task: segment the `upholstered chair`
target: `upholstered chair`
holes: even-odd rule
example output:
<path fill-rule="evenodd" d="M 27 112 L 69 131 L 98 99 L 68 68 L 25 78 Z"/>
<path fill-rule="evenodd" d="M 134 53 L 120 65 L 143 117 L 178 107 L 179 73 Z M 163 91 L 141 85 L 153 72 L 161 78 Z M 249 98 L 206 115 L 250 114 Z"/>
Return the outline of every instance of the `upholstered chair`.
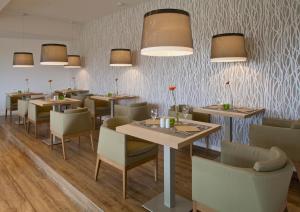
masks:
<path fill-rule="evenodd" d="M 81 102 L 76 106 L 79 107 L 83 107 L 84 105 L 84 100 L 88 97 L 92 95 L 93 94 L 85 93 L 80 93 L 76 94 L 71 94 L 70 98 L 80 100 Z"/>
<path fill-rule="evenodd" d="M 97 180 L 99 170 L 101 161 L 105 162 L 122 171 L 123 173 L 123 198 L 126 199 L 127 181 L 127 171 L 133 168 L 143 164 L 154 159 L 155 163 L 155 181 L 157 180 L 158 158 L 158 145 L 133 137 L 122 134 L 115 131 L 115 128 L 118 126 L 130 123 L 130 121 L 126 118 L 115 117 L 104 121 L 104 122 L 100 129 L 97 153 L 97 160 L 95 172 L 95 180 Z"/>
<path fill-rule="evenodd" d="M 142 102 L 140 103 L 134 103 L 127 105 L 115 105 L 115 117 L 125 117 L 130 120 L 140 121 L 143 120 L 150 118 L 149 111 L 148 107 L 147 102 Z"/>
<path fill-rule="evenodd" d="M 273 147 L 270 149 L 265 149 L 257 147 L 253 147 L 246 145 L 227 142 L 222 142 L 221 147 L 221 162 L 206 159 L 194 156 L 192 158 L 192 189 L 193 211 L 196 212 L 197 209 L 201 211 L 239 212 L 266 212 L 283 211 L 286 207 L 286 200 L 292 173 L 292 165 L 283 151 L 277 147 Z"/>
<path fill-rule="evenodd" d="M 30 130 L 30 126 L 32 123 L 35 127 L 35 137 L 37 137 L 38 133 L 38 125 L 45 123 L 48 123 L 50 120 L 50 112 L 52 109 L 52 107 L 50 106 L 41 107 L 36 105 L 29 102 L 28 109 L 27 128 L 27 130 L 28 134 Z"/>
<path fill-rule="evenodd" d="M 51 150 L 53 146 L 53 139 L 57 138 L 61 139 L 62 143 L 63 157 L 66 161 L 65 139 L 78 138 L 80 143 L 80 136 L 88 135 L 90 137 L 91 147 L 94 152 L 93 137 L 93 130 L 91 117 L 87 108 L 80 108 L 76 109 L 71 109 L 65 110 L 63 113 L 61 112 L 50 111 L 50 130 L 51 146 Z"/>
<path fill-rule="evenodd" d="M 91 115 L 93 122 L 94 129 L 96 129 L 97 123 L 97 117 L 100 117 L 100 123 L 101 121 L 101 117 L 103 116 L 110 115 L 111 111 L 110 104 L 108 101 L 97 100 L 89 98 L 85 98 L 84 103 L 84 107 L 87 107 Z"/>
<path fill-rule="evenodd" d="M 193 120 L 201 122 L 205 122 L 210 123 L 210 118 L 211 118 L 210 114 L 194 112 L 192 108 L 190 108 L 190 111 L 186 118 L 186 119 L 191 120 Z M 176 117 L 176 116 L 175 105 L 171 106 L 168 112 L 168 115 L 172 117 Z M 182 112 L 183 108 L 187 105 L 179 105 L 179 111 L 178 109 L 179 117 L 179 118 L 183 119 L 185 118 Z M 209 145 L 209 136 L 204 137 L 206 144 L 207 149 Z M 190 144 L 190 155 L 192 158 L 193 152 L 193 144 Z"/>
<path fill-rule="evenodd" d="M 29 101 L 27 100 L 20 100 L 19 98 L 18 103 L 18 108 L 17 112 L 19 119 L 18 117 L 19 124 L 20 124 L 21 119 L 24 125 L 26 131 L 27 128 L 27 125 L 26 125 L 28 113 L 28 109 Z"/>
<path fill-rule="evenodd" d="M 12 113 L 13 111 L 17 111 L 18 107 L 18 100 L 21 98 L 17 97 L 6 95 L 6 104 L 5 119 L 7 118 L 8 110 L 10 113 L 10 117 L 12 117 Z"/>
<path fill-rule="evenodd" d="M 250 140 L 250 145 L 257 146 L 265 148 L 269 148 L 272 146 L 277 146 L 283 150 L 292 161 L 296 169 L 298 174 L 298 178 L 300 179 L 300 120 L 296 121 L 278 119 L 270 118 L 264 118 L 262 124 L 263 125 L 254 125 L 250 126 L 249 136 Z"/>

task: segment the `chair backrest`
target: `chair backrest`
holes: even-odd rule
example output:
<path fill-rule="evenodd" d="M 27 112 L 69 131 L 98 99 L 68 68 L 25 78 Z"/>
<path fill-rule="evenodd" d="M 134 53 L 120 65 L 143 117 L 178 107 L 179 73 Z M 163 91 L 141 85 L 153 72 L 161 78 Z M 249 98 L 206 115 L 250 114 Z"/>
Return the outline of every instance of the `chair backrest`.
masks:
<path fill-rule="evenodd" d="M 210 120 L 211 118 L 210 114 L 195 112 L 194 113 L 192 108 L 190 108 L 190 111 L 186 119 L 197 121 L 210 123 Z M 168 112 L 169 116 L 173 116 L 174 118 L 176 115 L 175 108 L 174 104 L 173 106 L 171 106 Z M 183 109 L 186 105 L 179 105 L 179 118 L 184 118 L 182 111 Z"/>
<path fill-rule="evenodd" d="M 104 127 L 106 127 L 110 129 L 115 130 L 117 126 L 119 126 L 127 124 L 131 122 L 131 120 L 126 117 L 113 117 L 115 118 L 111 118 L 104 121 L 102 125 Z"/>
<path fill-rule="evenodd" d="M 27 100 L 20 100 L 19 98 L 18 103 L 18 115 L 24 117 L 28 114 L 28 109 L 29 101 Z"/>
<path fill-rule="evenodd" d="M 135 103 L 128 105 L 115 105 L 115 116 L 118 117 L 125 117 L 129 120 L 133 120 L 138 121 L 147 119 L 150 117 L 149 112 L 148 106 L 147 102 L 142 102 L 140 103 Z"/>

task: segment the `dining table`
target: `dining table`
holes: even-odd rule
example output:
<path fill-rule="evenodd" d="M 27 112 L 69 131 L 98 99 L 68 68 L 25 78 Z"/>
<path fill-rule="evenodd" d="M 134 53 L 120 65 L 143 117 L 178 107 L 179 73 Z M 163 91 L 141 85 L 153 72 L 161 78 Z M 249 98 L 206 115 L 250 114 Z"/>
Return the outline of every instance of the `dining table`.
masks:
<path fill-rule="evenodd" d="M 64 94 L 63 93 L 67 94 L 71 94 L 73 93 L 77 94 L 84 93 L 88 93 L 89 91 L 90 90 L 80 89 L 75 89 L 67 88 L 69 89 L 55 90 L 56 93 L 60 93 Z"/>
<path fill-rule="evenodd" d="M 115 112 L 114 108 L 115 104 L 118 100 L 122 100 L 137 99 L 138 97 L 139 96 L 125 95 L 117 95 L 113 96 L 115 95 L 110 96 L 106 95 L 96 95 L 89 97 L 92 99 L 106 101 L 110 102 L 111 106 L 111 117 L 114 117 L 114 110 Z"/>
<path fill-rule="evenodd" d="M 265 108 L 254 108 L 246 107 L 238 106 L 240 107 L 235 107 L 225 110 L 223 105 L 215 104 L 217 105 L 212 105 L 200 108 L 194 108 L 193 111 L 195 112 L 202 113 L 206 113 L 212 115 L 224 116 L 225 127 L 224 125 L 225 133 L 224 137 L 226 141 L 232 141 L 233 137 L 233 118 L 237 118 L 244 119 L 252 117 L 257 115 L 262 114 L 265 112 Z"/>
<path fill-rule="evenodd" d="M 39 92 L 10 92 L 12 93 L 8 93 L 6 94 L 10 97 L 19 98 L 25 98 L 36 95 L 43 95 L 43 93 Z"/>
<path fill-rule="evenodd" d="M 117 132 L 143 139 L 156 144 L 163 145 L 164 149 L 163 151 L 164 155 L 164 192 L 154 197 L 154 198 L 143 204 L 144 208 L 149 211 L 161 212 L 168 211 L 190 211 L 192 208 L 192 201 L 175 194 L 175 164 L 176 150 L 189 145 L 195 141 L 205 137 L 219 130 L 221 126 L 217 124 L 208 123 L 182 119 L 171 128 L 160 128 L 159 124 L 159 120 L 151 120 L 138 121 L 116 127 Z"/>

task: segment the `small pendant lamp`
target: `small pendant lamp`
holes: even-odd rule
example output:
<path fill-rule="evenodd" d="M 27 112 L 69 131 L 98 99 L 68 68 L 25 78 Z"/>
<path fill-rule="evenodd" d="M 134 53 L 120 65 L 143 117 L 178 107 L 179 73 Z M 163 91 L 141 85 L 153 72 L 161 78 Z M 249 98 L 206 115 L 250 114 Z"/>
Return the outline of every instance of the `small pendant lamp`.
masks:
<path fill-rule="evenodd" d="M 247 60 L 247 56 L 245 48 L 245 41 L 244 34 L 238 33 L 226 33 L 224 34 L 219 34 L 215 35 L 212 37 L 211 50 L 211 62 L 243 62 Z"/>
<path fill-rule="evenodd" d="M 63 67 L 65 68 L 81 68 L 81 60 L 80 55 L 68 55 L 68 64 Z"/>
<path fill-rule="evenodd" d="M 132 59 L 131 50 L 129 49 L 122 49 L 118 48 L 120 49 L 113 49 L 111 50 L 110 61 L 110 66 L 132 66 Z"/>
<path fill-rule="evenodd" d="M 148 12 L 144 16 L 144 20 L 142 41 L 141 52 L 142 55 L 153 56 L 180 56 L 189 55 L 193 54 L 193 44 L 190 17 L 189 13 L 183 10 L 173 9 L 159 9 Z"/>
<path fill-rule="evenodd" d="M 66 65 L 68 64 L 67 51 L 67 46 L 63 44 L 42 44 L 41 51 L 41 55 L 40 64 L 43 65 Z"/>
<path fill-rule="evenodd" d="M 34 65 L 34 63 L 33 54 L 29 52 L 14 52 L 13 59 L 13 66 L 14 68 L 29 67 L 33 67 Z"/>

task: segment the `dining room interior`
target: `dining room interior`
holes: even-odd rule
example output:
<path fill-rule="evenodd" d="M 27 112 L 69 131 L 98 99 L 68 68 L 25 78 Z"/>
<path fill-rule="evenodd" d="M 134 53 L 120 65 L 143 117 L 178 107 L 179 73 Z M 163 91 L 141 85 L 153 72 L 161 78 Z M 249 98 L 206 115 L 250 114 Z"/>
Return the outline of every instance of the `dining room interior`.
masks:
<path fill-rule="evenodd" d="M 300 2 L 296 0 L 164 0 L 43 0 L 0 0 L 0 192 L 0 211 L 104 211 L 207 212 L 217 211 L 226 212 L 300 212 Z"/>

